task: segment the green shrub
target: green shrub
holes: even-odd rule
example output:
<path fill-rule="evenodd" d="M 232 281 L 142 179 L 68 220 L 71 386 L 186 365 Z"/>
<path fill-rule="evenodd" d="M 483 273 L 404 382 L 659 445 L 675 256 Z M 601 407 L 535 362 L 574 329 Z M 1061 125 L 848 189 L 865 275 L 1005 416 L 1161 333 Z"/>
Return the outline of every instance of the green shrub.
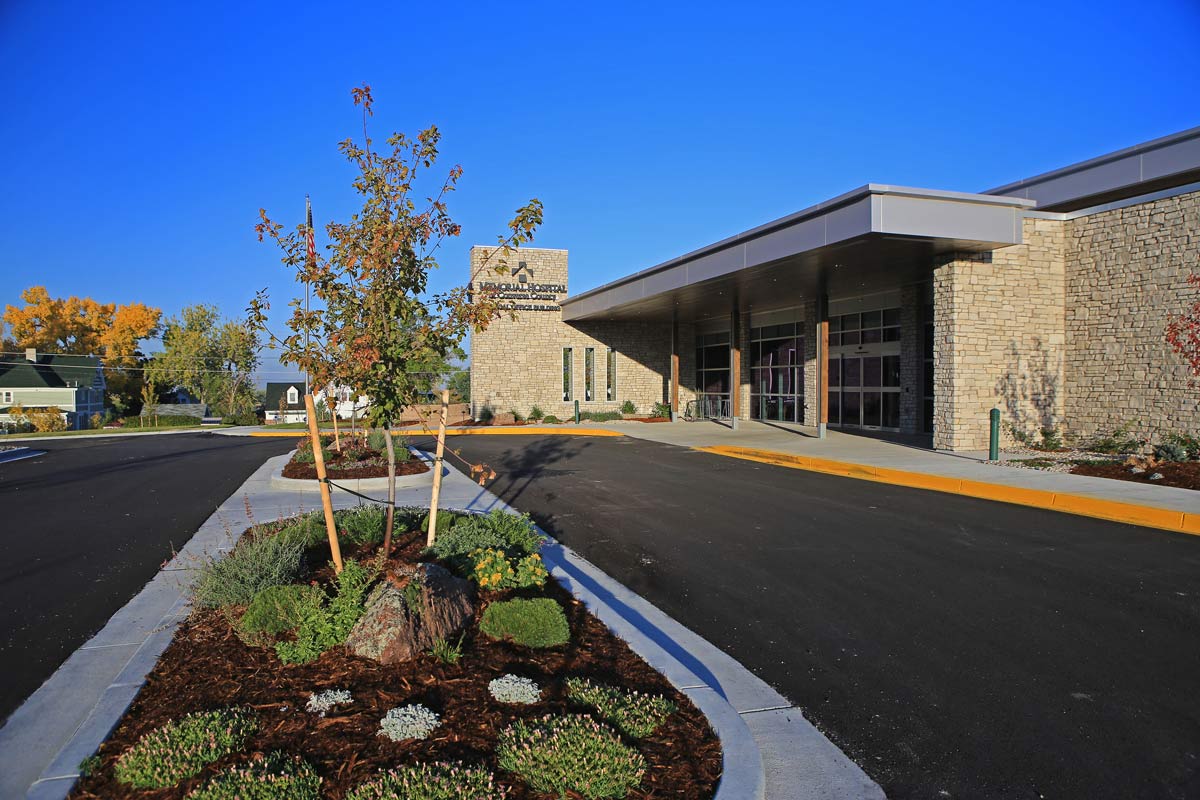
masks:
<path fill-rule="evenodd" d="M 539 406 L 534 405 L 531 409 L 528 415 L 528 420 L 536 422 L 540 421 L 546 416 Z"/>
<path fill-rule="evenodd" d="M 670 418 L 671 414 L 671 407 L 668 403 L 657 402 L 653 404 L 652 412 L 652 416 L 660 418 Z"/>
<path fill-rule="evenodd" d="M 1062 449 L 1063 443 L 1061 435 L 1059 431 L 1056 427 L 1047 427 L 1040 429 L 1041 441 L 1038 448 L 1047 451 L 1057 451 Z"/>
<path fill-rule="evenodd" d="M 553 415 L 546 415 L 542 421 L 546 424 L 558 424 L 562 421 L 557 417 Z"/>
<path fill-rule="evenodd" d="M 524 422 L 525 420 L 524 416 L 520 412 L 515 409 L 511 409 L 509 413 L 510 413 L 513 418 L 514 422 Z"/>
<path fill-rule="evenodd" d="M 442 537 L 447 534 L 462 521 L 469 516 L 451 511 L 439 510 L 437 514 L 437 524 L 436 529 L 437 541 L 441 541 Z M 429 525 L 429 515 L 427 511 L 421 517 L 418 530 L 423 533 L 428 533 Z"/>
<path fill-rule="evenodd" d="M 295 454 L 292 459 L 293 462 L 299 464 L 310 464 L 315 463 L 315 458 L 313 449 L 310 440 L 306 438 L 302 439 Z M 332 453 L 323 441 L 321 449 L 323 459 L 327 464 L 331 459 Z"/>
<path fill-rule="evenodd" d="M 241 538 L 234 548 L 222 558 L 203 563 L 192 589 L 192 600 L 198 607 L 226 607 L 234 605 L 248 605 L 259 592 L 270 587 L 293 583 L 302 573 L 304 566 L 304 546 L 300 542 L 287 537 L 269 534 L 259 529 L 253 529 Z"/>
<path fill-rule="evenodd" d="M 620 410 L 622 414 L 632 415 L 637 413 L 635 404 L 630 400 L 626 400 L 621 404 Z"/>
<path fill-rule="evenodd" d="M 1183 449 L 1186 454 L 1186 460 L 1200 460 L 1200 436 L 1196 436 L 1185 434 L 1174 433 L 1168 435 L 1164 438 L 1164 442 L 1170 444 L 1174 444 Z"/>
<path fill-rule="evenodd" d="M 222 423 L 228 425 L 259 425 L 260 422 L 256 414 L 252 412 L 242 412 L 237 414 L 228 415 L 222 418 Z"/>
<path fill-rule="evenodd" d="M 580 421 L 604 422 L 622 419 L 621 412 L 617 411 L 592 411 L 588 412 L 581 412 L 579 416 Z"/>
<path fill-rule="evenodd" d="M 167 788 L 197 774 L 208 764 L 241 749 L 258 725 L 249 713 L 240 709 L 225 709 L 216 711 L 191 713 L 146 734 L 116 760 L 115 773 L 118 782 L 140 789 Z"/>
<path fill-rule="evenodd" d="M 494 419 L 494 411 L 489 405 L 484 405 L 480 410 L 478 417 L 478 422 L 486 424 L 491 423 Z"/>
<path fill-rule="evenodd" d="M 519 598 L 493 603 L 486 607 L 479 624 L 480 630 L 494 639 L 509 639 L 519 644 L 533 648 L 549 648 L 567 643 L 570 639 L 570 627 L 561 606 L 553 599 L 544 597 L 529 599 Z"/>
<path fill-rule="evenodd" d="M 572 701 L 592 707 L 607 721 L 629 736 L 636 738 L 643 738 L 651 735 L 666 718 L 677 709 L 676 705 L 662 696 L 629 692 L 613 687 L 593 682 L 585 678 L 572 677 L 565 681 L 567 695 Z"/>
<path fill-rule="evenodd" d="M 538 532 L 527 514 L 517 515 L 496 509 L 486 515 L 459 515 L 447 529 L 443 528 L 443 522 L 439 515 L 438 532 L 432 551 L 440 559 L 452 561 L 458 557 L 467 556 L 475 550 L 490 549 L 504 550 L 509 556 L 521 556 L 538 552 L 545 538 Z"/>
<path fill-rule="evenodd" d="M 314 586 L 302 584 L 293 584 L 269 587 L 257 593 L 238 622 L 237 629 L 242 639 L 250 644 L 262 646 L 270 643 L 275 636 L 294 629 L 322 603 L 323 593 Z"/>
<path fill-rule="evenodd" d="M 439 763 L 435 764 L 421 764 L 403 767 L 383 773 L 377 778 L 352 789 L 346 796 L 346 800 L 502 800 L 505 793 L 496 787 L 492 774 L 485 769 L 477 767 L 465 767 L 460 764 Z"/>
<path fill-rule="evenodd" d="M 366 504 L 354 508 L 335 511 L 335 523 L 343 542 L 353 544 L 377 544 L 383 541 L 387 513 L 383 507 L 373 504 Z"/>
<path fill-rule="evenodd" d="M 144 428 L 198 426 L 202 424 L 202 420 L 198 417 L 186 415 L 157 415 L 152 415 L 126 417 L 122 419 L 121 424 L 123 428 Z"/>
<path fill-rule="evenodd" d="M 377 574 L 352 559 L 345 559 L 342 572 L 337 577 L 336 595 L 326 603 L 304 608 L 304 614 L 297 628 L 295 641 L 282 641 L 275 644 L 276 654 L 284 663 L 305 663 L 315 660 L 325 651 L 344 642 L 363 612 L 366 593 Z"/>
<path fill-rule="evenodd" d="M 572 791 L 586 798 L 624 798 L 630 788 L 639 784 L 647 766 L 642 754 L 624 744 L 616 732 L 586 716 L 550 716 L 530 723 L 520 720 L 501 732 L 496 750 L 500 767 L 519 775 L 534 789 L 564 797 Z"/>
<path fill-rule="evenodd" d="M 297 756 L 289 756 L 277 751 L 264 756 L 260 756 L 245 764 L 240 764 L 224 770 L 203 786 L 187 795 L 187 800 L 319 800 L 321 779 L 307 762 Z"/>
<path fill-rule="evenodd" d="M 1180 462 L 1188 460 L 1188 453 L 1185 447 L 1175 442 L 1164 442 L 1154 446 L 1153 451 L 1154 456 L 1161 461 L 1170 462 Z"/>
<path fill-rule="evenodd" d="M 369 449 L 379 452 L 383 452 L 386 447 L 386 435 L 382 429 L 375 428 L 369 431 L 366 438 L 367 445 Z"/>
<path fill-rule="evenodd" d="M 1094 436 L 1081 442 L 1081 448 L 1093 452 L 1120 455 L 1137 454 L 1144 443 L 1131 434 L 1133 423 L 1129 422 L 1109 431 L 1098 431 Z"/>

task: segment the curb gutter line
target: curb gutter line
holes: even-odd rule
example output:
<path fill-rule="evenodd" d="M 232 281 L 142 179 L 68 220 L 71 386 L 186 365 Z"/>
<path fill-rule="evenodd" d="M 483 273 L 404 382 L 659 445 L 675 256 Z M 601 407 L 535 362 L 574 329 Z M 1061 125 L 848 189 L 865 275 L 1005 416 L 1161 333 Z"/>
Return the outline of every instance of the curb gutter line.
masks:
<path fill-rule="evenodd" d="M 1060 492 L 1003 485 L 971 480 L 756 449 L 728 446 L 692 447 L 697 451 L 773 465 L 913 488 L 930 490 L 995 501 L 1021 505 L 1200 536 L 1200 514 Z"/>

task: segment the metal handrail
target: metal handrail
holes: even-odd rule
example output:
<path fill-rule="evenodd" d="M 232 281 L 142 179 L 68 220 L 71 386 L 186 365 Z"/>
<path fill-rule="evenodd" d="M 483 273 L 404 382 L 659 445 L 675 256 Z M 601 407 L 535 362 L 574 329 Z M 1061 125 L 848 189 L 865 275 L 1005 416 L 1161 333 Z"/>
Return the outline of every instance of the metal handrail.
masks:
<path fill-rule="evenodd" d="M 685 407 L 684 419 L 690 421 L 701 419 L 708 419 L 727 420 L 731 418 L 730 397 L 729 393 L 714 394 L 702 394 L 695 399 L 688 401 Z"/>

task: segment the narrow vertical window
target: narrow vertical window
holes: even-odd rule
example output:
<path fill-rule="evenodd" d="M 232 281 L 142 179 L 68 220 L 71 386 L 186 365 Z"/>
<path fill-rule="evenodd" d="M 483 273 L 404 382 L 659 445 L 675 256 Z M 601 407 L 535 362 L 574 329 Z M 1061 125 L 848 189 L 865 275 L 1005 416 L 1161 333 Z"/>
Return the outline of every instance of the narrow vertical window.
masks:
<path fill-rule="evenodd" d="M 607 384 L 606 399 L 611 402 L 616 400 L 616 351 L 610 348 L 607 351 Z"/>
<path fill-rule="evenodd" d="M 585 401 L 590 402 L 595 401 L 595 349 L 590 347 L 585 349 Z"/>
<path fill-rule="evenodd" d="M 565 402 L 573 400 L 572 388 L 573 384 L 573 349 L 568 347 L 563 349 L 563 401 Z"/>

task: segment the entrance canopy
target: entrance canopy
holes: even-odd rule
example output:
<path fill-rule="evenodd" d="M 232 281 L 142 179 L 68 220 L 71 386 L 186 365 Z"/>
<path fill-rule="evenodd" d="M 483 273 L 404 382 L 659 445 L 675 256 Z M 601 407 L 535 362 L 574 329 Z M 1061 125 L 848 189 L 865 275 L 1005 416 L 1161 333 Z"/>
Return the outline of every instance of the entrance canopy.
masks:
<path fill-rule="evenodd" d="M 741 308 L 779 308 L 814 299 L 822 289 L 830 295 L 845 295 L 893 288 L 927 278 L 936 255 L 954 252 L 983 252 L 1022 243 L 1022 213 L 1036 205 L 1035 200 L 869 184 L 846 194 L 562 301 L 563 321 L 622 320 L 691 320 L 727 314 L 735 302 Z"/>

